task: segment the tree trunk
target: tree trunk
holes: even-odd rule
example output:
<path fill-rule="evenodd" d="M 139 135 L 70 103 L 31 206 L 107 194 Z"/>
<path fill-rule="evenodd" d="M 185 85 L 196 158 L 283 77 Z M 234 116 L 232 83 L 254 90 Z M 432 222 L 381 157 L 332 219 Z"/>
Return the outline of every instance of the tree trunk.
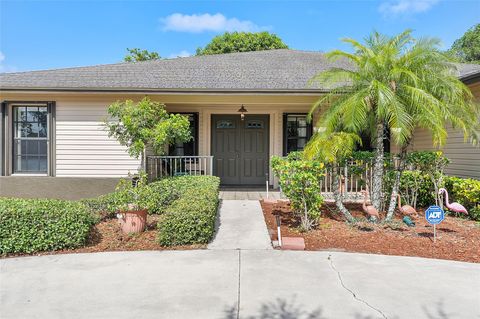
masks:
<path fill-rule="evenodd" d="M 373 177 L 372 187 L 371 194 L 371 202 L 374 207 L 379 211 L 381 210 L 382 192 L 383 187 L 384 165 L 384 147 L 383 143 L 384 139 L 384 123 L 377 123 L 376 130 L 376 135 L 374 143 L 375 150 L 374 152 Z"/>
<path fill-rule="evenodd" d="M 400 154 L 398 166 L 397 170 L 396 170 L 394 183 L 392 189 L 390 201 L 388 210 L 386 218 L 387 221 L 390 221 L 393 217 L 394 213 L 397 203 L 397 199 L 399 192 L 401 177 L 402 173 L 404 169 L 404 162 L 406 155 L 407 148 L 409 143 L 406 144 L 406 145 L 402 147 Z"/>
<path fill-rule="evenodd" d="M 342 201 L 342 197 L 339 191 L 340 176 L 337 172 L 338 168 L 335 164 L 332 169 L 333 185 L 332 184 L 333 189 L 333 193 L 336 206 L 349 222 L 356 222 L 356 220 L 344 206 Z"/>

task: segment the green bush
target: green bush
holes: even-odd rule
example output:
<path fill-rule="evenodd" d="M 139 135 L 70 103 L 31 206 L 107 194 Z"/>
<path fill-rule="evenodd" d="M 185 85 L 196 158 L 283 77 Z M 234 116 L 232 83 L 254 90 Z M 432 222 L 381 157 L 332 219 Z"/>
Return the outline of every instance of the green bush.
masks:
<path fill-rule="evenodd" d="M 469 213 L 469 217 L 475 220 L 480 221 L 480 181 L 472 179 L 464 179 L 457 177 L 453 177 L 449 176 L 445 178 L 445 186 L 449 193 L 450 201 L 455 201 L 465 206 Z"/>
<path fill-rule="evenodd" d="M 275 156 L 271 158 L 271 163 L 274 174 L 279 178 L 279 183 L 283 193 L 290 199 L 292 209 L 301 219 L 301 226 L 302 230 L 307 231 L 316 226 L 320 217 L 323 200 L 320 184 L 324 174 L 324 164 L 318 161 L 311 160 L 309 161 L 302 159 L 301 154 L 295 153 L 291 153 L 287 158 L 283 158 Z"/>
<path fill-rule="evenodd" d="M 165 210 L 165 214 L 158 224 L 158 239 L 161 245 L 166 246 L 170 246 L 196 244 L 206 244 L 212 239 L 215 231 L 215 223 L 219 200 L 218 200 L 219 178 L 211 176 L 183 176 L 181 177 L 173 177 L 159 182 L 168 184 L 178 194 L 178 198 L 173 201 Z"/>
<path fill-rule="evenodd" d="M 172 202 L 179 197 L 179 190 L 171 185 L 170 179 L 165 179 L 148 184 L 146 184 L 146 179 L 142 177 L 134 187 L 130 178 L 122 179 L 117 186 L 115 192 L 110 193 L 93 198 L 85 199 L 81 201 L 92 213 L 101 219 L 113 217 L 116 212 L 128 209 L 128 204 L 133 204 L 143 209 L 147 209 L 149 214 L 159 214 L 164 213 L 166 207 Z"/>
<path fill-rule="evenodd" d="M 425 174 L 418 170 L 408 170 L 403 172 L 400 181 L 400 193 L 402 197 L 402 204 L 408 204 L 415 207 L 427 207 L 431 205 L 435 204 L 434 186 L 432 181 L 428 174 Z"/>
<path fill-rule="evenodd" d="M 119 210 L 117 209 L 120 205 L 120 199 L 117 193 L 113 192 L 93 198 L 84 199 L 80 201 L 87 209 L 93 216 L 95 216 L 97 221 L 104 220 L 102 219 L 114 217 L 112 216 Z"/>
<path fill-rule="evenodd" d="M 15 253 L 30 253 L 42 251 L 82 247 L 86 243 L 90 229 L 94 222 L 94 220 L 88 210 L 82 203 L 62 200 L 1 198 L 0 203 L 0 254 Z"/>

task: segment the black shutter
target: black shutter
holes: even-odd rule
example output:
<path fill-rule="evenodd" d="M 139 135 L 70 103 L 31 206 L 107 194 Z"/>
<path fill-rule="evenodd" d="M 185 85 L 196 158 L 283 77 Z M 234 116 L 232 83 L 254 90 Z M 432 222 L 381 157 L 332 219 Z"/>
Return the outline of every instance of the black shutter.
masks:
<path fill-rule="evenodd" d="M 5 176 L 6 155 L 5 146 L 7 145 L 5 140 L 6 138 L 7 126 L 5 122 L 6 102 L 1 102 L 0 111 L 0 157 L 1 159 L 0 176 Z"/>
<path fill-rule="evenodd" d="M 48 126 L 49 124 L 48 148 L 49 156 L 48 158 L 49 176 L 56 176 L 56 102 L 48 102 L 47 105 L 49 119 Z"/>
<path fill-rule="evenodd" d="M 193 139 L 194 147 L 194 156 L 198 156 L 199 152 L 199 145 L 198 141 L 199 135 L 199 114 L 200 113 L 197 112 L 193 113 L 194 125 L 195 127 Z"/>
<path fill-rule="evenodd" d="M 307 122 L 307 142 L 309 141 L 313 134 L 313 118 L 311 121 Z"/>
<path fill-rule="evenodd" d="M 287 154 L 287 123 L 288 113 L 283 113 L 283 130 L 282 128 L 283 136 L 283 156 L 286 156 Z"/>

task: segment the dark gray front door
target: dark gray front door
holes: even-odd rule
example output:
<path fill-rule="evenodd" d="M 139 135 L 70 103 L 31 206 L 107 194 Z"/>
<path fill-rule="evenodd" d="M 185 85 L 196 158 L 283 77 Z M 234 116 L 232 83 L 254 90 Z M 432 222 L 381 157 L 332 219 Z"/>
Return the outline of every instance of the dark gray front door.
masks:
<path fill-rule="evenodd" d="M 269 141 L 269 115 L 246 115 L 244 120 L 242 121 L 239 115 L 212 115 L 212 154 L 214 157 L 214 174 L 220 178 L 223 185 L 265 185 L 269 162 L 268 159 L 269 151 L 268 147 Z"/>

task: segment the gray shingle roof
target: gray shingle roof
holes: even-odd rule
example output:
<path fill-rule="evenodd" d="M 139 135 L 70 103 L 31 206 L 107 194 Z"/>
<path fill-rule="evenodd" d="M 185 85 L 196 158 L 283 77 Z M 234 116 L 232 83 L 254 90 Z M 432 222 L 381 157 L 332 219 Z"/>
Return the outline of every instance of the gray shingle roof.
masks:
<path fill-rule="evenodd" d="M 251 90 L 266 91 L 300 91 L 308 89 L 307 83 L 310 78 L 321 71 L 334 67 L 350 69 L 350 65 L 344 59 L 333 62 L 327 60 L 323 53 L 304 51 L 281 49 L 276 50 L 191 57 L 130 63 L 124 63 L 17 73 L 5 73 L 0 75 L 0 89 L 46 89 L 99 90 L 209 90 L 214 91 L 218 90 L 247 91 Z M 461 65 L 459 69 L 460 77 L 480 73 L 480 65 Z"/>

